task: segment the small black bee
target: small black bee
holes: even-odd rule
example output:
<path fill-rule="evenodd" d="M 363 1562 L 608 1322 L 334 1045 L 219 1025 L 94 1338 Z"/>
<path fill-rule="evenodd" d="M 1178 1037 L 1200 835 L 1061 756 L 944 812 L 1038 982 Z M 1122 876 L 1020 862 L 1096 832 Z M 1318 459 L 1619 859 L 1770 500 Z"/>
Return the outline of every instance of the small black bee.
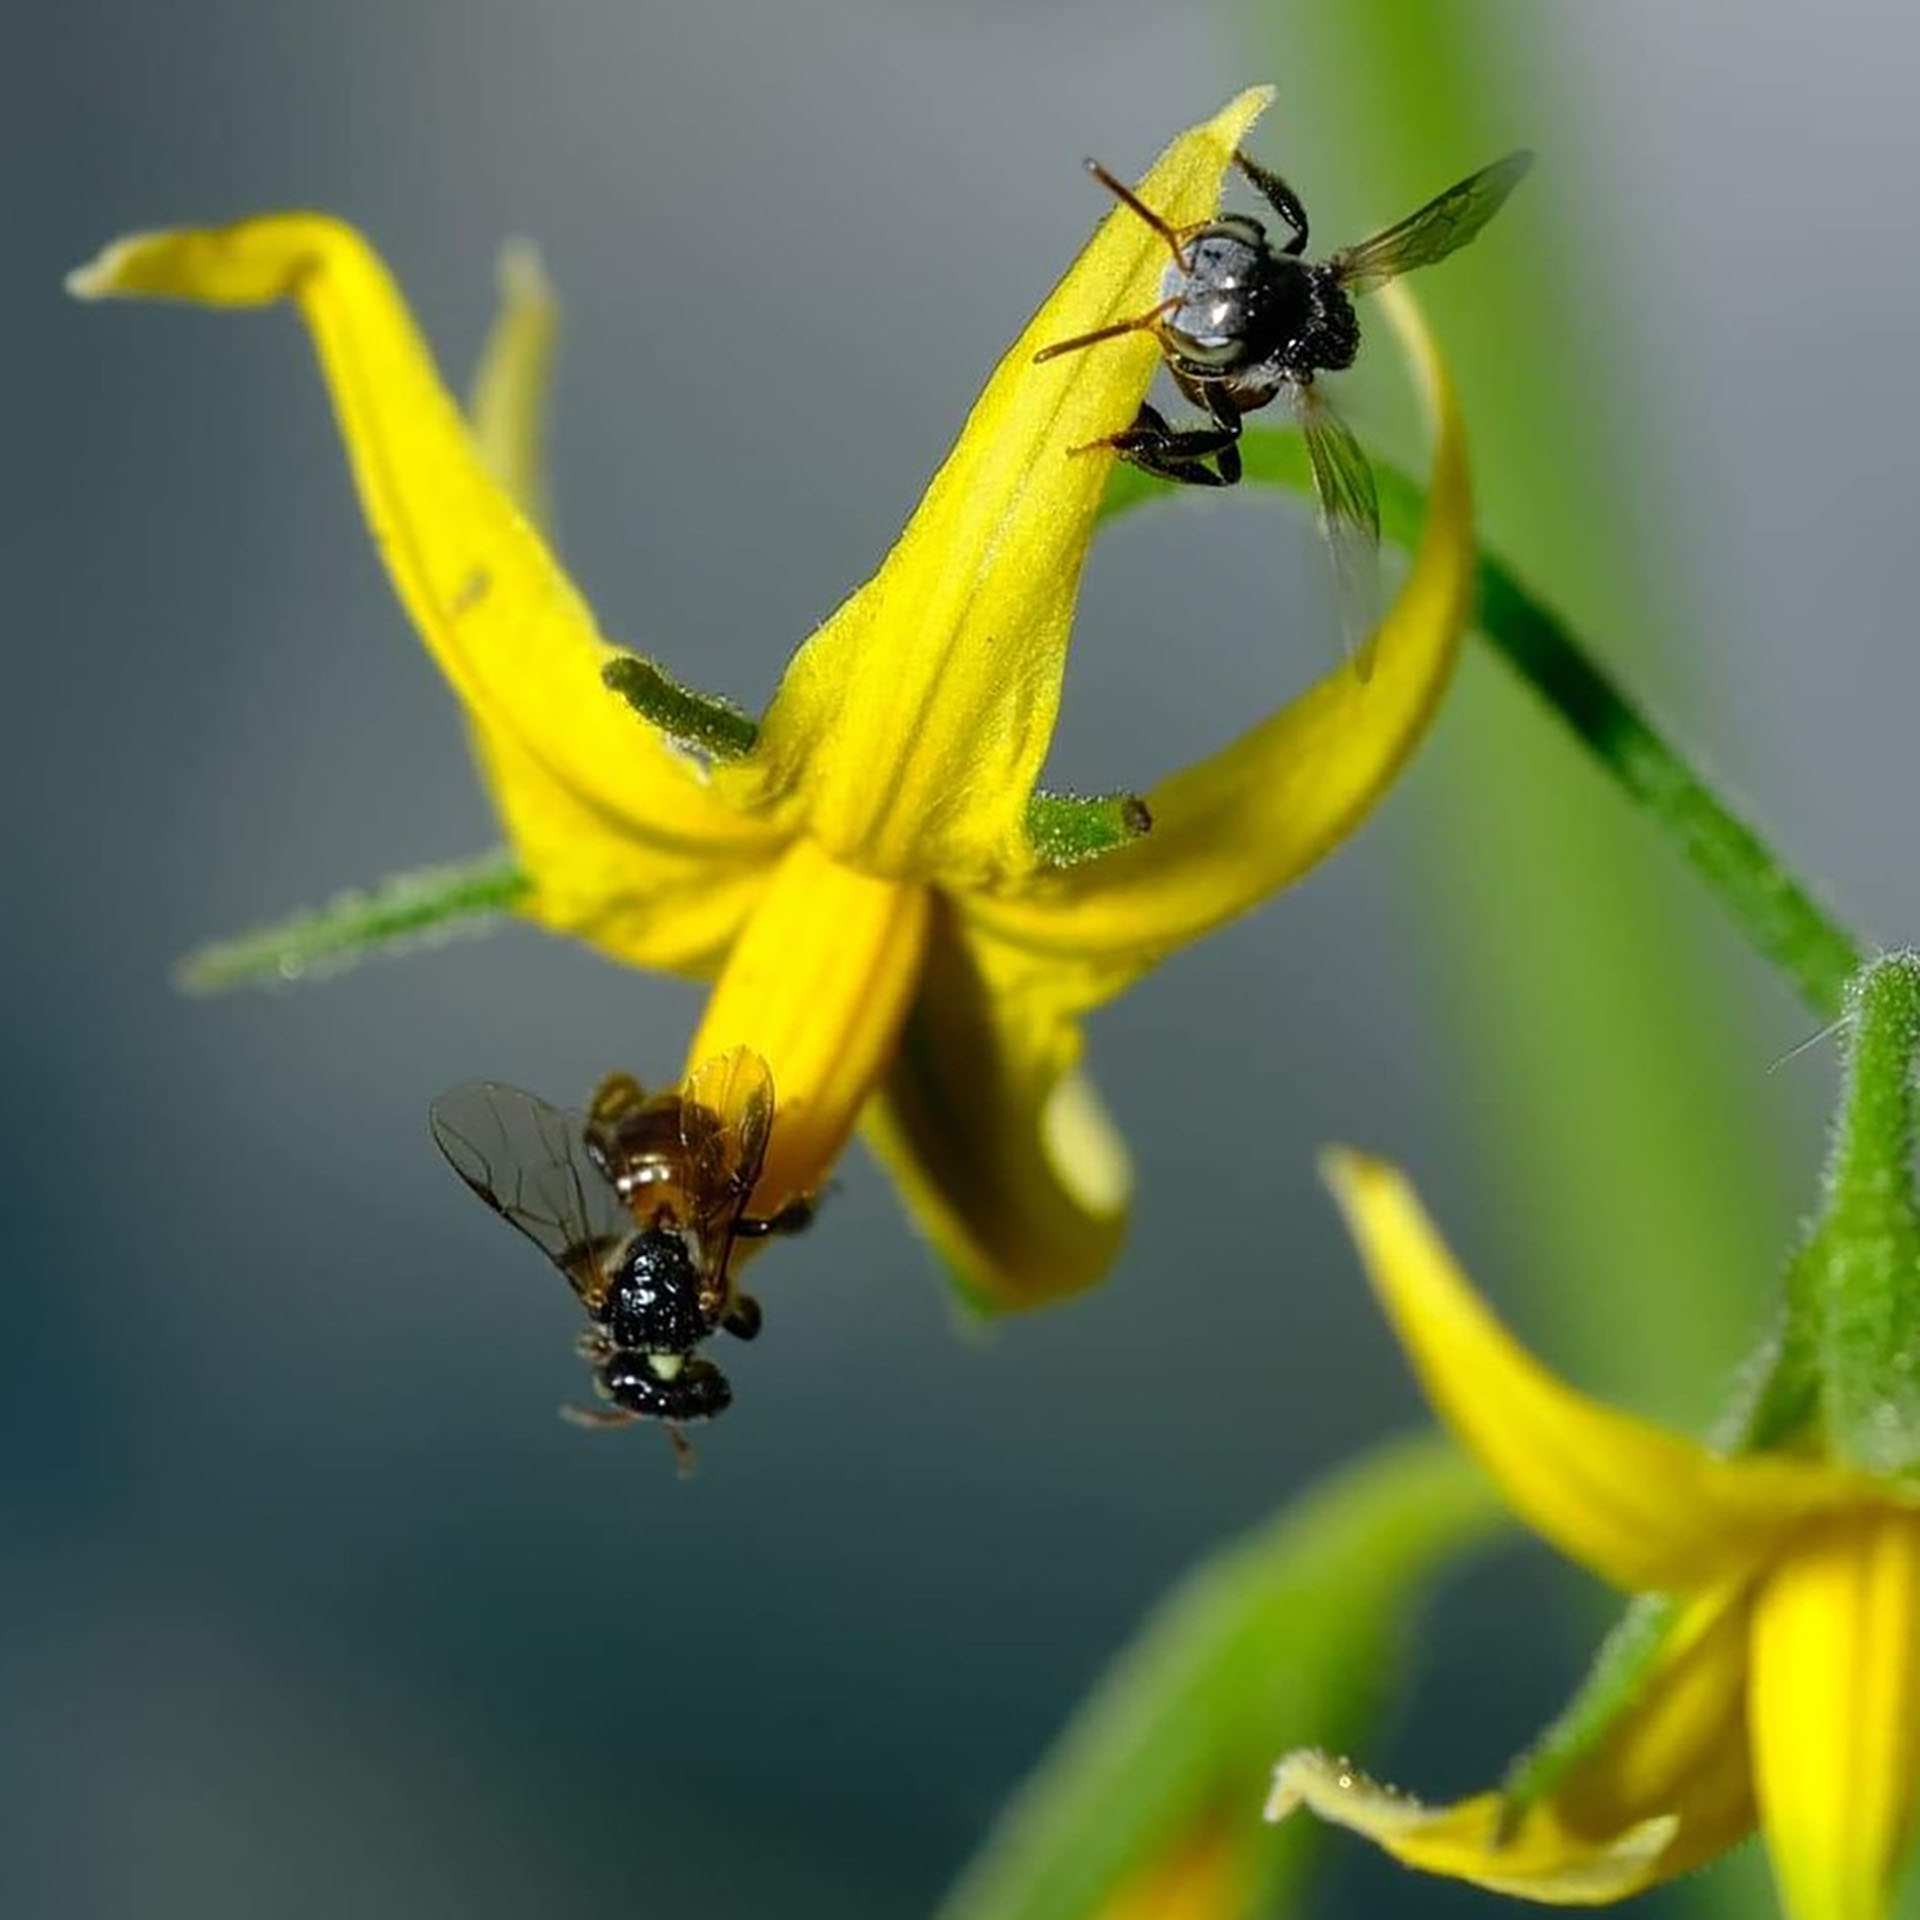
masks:
<path fill-rule="evenodd" d="M 1161 237 L 1172 254 L 1158 304 L 1143 314 L 1049 346 L 1034 356 L 1039 363 L 1130 332 L 1152 333 L 1176 387 L 1211 417 L 1207 426 L 1177 428 L 1144 401 L 1130 426 L 1073 452 L 1108 446 L 1149 474 L 1189 485 L 1232 486 L 1241 477 L 1240 437 L 1243 417 L 1288 392 L 1300 417 L 1351 643 L 1361 644 L 1375 623 L 1379 510 L 1372 472 L 1358 442 L 1315 388 L 1316 375 L 1352 366 L 1361 336 L 1352 300 L 1409 271 L 1436 263 L 1469 243 L 1494 216 L 1532 164 L 1531 152 L 1516 151 L 1458 183 L 1397 224 L 1318 263 L 1305 260 L 1309 221 L 1301 201 L 1281 178 L 1236 150 L 1234 163 L 1286 224 L 1292 238 L 1276 249 L 1259 220 L 1232 214 L 1176 230 L 1096 161 L 1085 163 L 1096 179 Z"/>
<path fill-rule="evenodd" d="M 562 1408 L 564 1418 L 596 1428 L 659 1420 L 684 1468 L 691 1456 L 679 1427 L 723 1413 L 733 1397 L 725 1373 L 695 1350 L 717 1330 L 751 1340 L 762 1325 L 760 1305 L 734 1284 L 729 1265 L 736 1240 L 800 1230 L 812 1217 L 812 1202 L 798 1200 L 768 1219 L 748 1217 L 744 1210 L 762 1171 L 774 1113 L 772 1074 L 759 1056 L 742 1047 L 702 1065 L 681 1089 L 648 1095 L 630 1073 L 607 1075 L 585 1115 L 563 1112 L 527 1092 L 497 1083 L 469 1083 L 434 1100 L 429 1118 L 436 1144 L 471 1191 L 536 1244 L 569 1281 L 593 1323 L 578 1343 L 606 1409 Z"/>

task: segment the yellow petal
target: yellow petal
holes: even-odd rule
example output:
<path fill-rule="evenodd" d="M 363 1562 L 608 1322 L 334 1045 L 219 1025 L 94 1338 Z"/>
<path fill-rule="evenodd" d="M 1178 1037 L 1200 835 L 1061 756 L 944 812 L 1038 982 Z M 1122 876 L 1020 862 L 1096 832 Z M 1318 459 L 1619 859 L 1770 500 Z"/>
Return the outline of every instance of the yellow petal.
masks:
<path fill-rule="evenodd" d="M 689 1073 L 714 1056 L 745 1046 L 767 1062 L 774 1080 L 775 1124 L 764 1170 L 750 1208 L 764 1216 L 821 1186 L 892 1053 L 920 976 L 931 906 L 926 890 L 860 874 L 803 839 L 788 850 L 729 955 L 687 1054 Z"/>
<path fill-rule="evenodd" d="M 558 303 L 536 249 L 523 243 L 503 247 L 498 265 L 499 302 L 474 379 L 468 411 L 477 445 L 490 470 L 533 522 L 544 529 L 551 522 L 543 451 L 546 403 L 558 326 Z"/>
<path fill-rule="evenodd" d="M 995 371 L 962 434 L 880 572 L 839 609 L 794 658 L 764 722 L 753 774 L 773 794 L 792 792 L 813 834 L 852 863 L 896 875 L 966 877 L 1028 865 L 1023 814 L 1051 739 L 1081 569 L 1113 456 L 1106 452 L 1070 457 L 1068 449 L 1129 426 L 1159 360 L 1156 345 L 1141 333 L 1036 366 L 1037 349 L 1153 306 L 1167 258 L 1163 243 L 1133 213 L 1116 208 Z M 1212 213 L 1233 148 L 1272 95 L 1255 88 L 1170 146 L 1139 187 L 1144 200 L 1177 225 Z"/>
<path fill-rule="evenodd" d="M 1080 1047 L 1078 1028 L 1033 1001 L 1018 1002 L 998 994 L 948 906 L 936 907 L 926 967 L 893 1064 L 864 1120 L 866 1139 L 893 1176 L 912 1212 L 974 1305 L 994 1313 L 1034 1307 L 1097 1282 L 1109 1268 L 1126 1230 L 1132 1176 L 1126 1148 L 1077 1064 Z"/>
<path fill-rule="evenodd" d="M 1490 1890 L 1553 1904 L 1607 1904 L 1627 1897 L 1663 1879 L 1660 1862 L 1679 1829 L 1675 1815 L 1655 1816 L 1594 1844 L 1567 1833 L 1541 1814 L 1529 1818 L 1517 1834 L 1501 1839 L 1502 1796 L 1489 1792 L 1443 1807 L 1432 1807 L 1371 1782 L 1346 1763 L 1304 1750 L 1287 1756 L 1279 1765 L 1267 1812 L 1278 1820 L 1303 1805 L 1326 1820 L 1358 1832 L 1411 1868 L 1482 1885 Z"/>
<path fill-rule="evenodd" d="M 569 787 L 545 777 L 544 769 L 511 737 L 475 723 L 470 729 L 472 749 L 502 823 L 533 888 L 513 910 L 550 931 L 583 940 L 620 964 L 702 978 L 712 977 L 772 877 L 775 863 L 759 850 L 691 849 L 610 830 L 606 818 Z"/>
<path fill-rule="evenodd" d="M 1423 735 L 1449 682 L 1470 609 L 1475 551 L 1462 424 L 1443 362 L 1410 296 L 1396 286 L 1380 297 L 1424 391 L 1435 434 L 1427 519 L 1410 572 L 1379 630 L 1375 670 L 1366 682 L 1343 666 L 1219 753 L 1164 781 L 1147 795 L 1152 833 L 1094 862 L 1013 882 L 974 910 L 998 934 L 1080 971 L 1077 1003 L 1084 1008 L 1111 996 L 1164 955 L 1250 908 L 1300 876 L 1355 829 L 1397 774 Z M 1264 643 L 1250 628 L 1244 644 Z"/>
<path fill-rule="evenodd" d="M 472 742 L 476 760 L 534 890 L 516 910 L 552 931 L 582 939 L 624 964 L 703 977 L 711 975 L 764 887 L 770 866 L 758 848 L 741 856 L 687 849 L 608 830 L 608 820 L 570 788 L 547 777 L 540 763 L 510 733 L 472 721 Z M 545 523 L 544 425 L 558 318 L 557 299 L 533 248 L 518 244 L 504 249 L 499 264 L 499 304 L 474 378 L 470 411 L 474 438 L 489 468 L 536 525 Z"/>
<path fill-rule="evenodd" d="M 642 837 L 689 852 L 704 846 L 741 847 L 766 841 L 767 828 L 742 819 L 706 788 L 601 685 L 598 669 L 611 654 L 577 592 L 488 466 L 441 381 L 403 300 L 376 254 L 353 229 L 321 215 L 261 216 L 223 229 L 145 233 L 116 242 L 68 281 L 80 297 L 153 296 L 235 308 L 293 299 L 310 329 L 373 536 L 401 599 L 443 672 L 480 726 L 517 744 L 525 774 L 562 789 L 610 833 Z"/>
<path fill-rule="evenodd" d="M 1755 1605 L 1751 1715 L 1762 1823 L 1784 1906 L 1791 1920 L 1880 1920 L 1889 1910 L 1893 1880 L 1912 1831 L 1916 1787 L 1920 1782 L 1920 1514 L 1867 1509 L 1821 1520 L 1799 1538 L 1762 1587 Z"/>
<path fill-rule="evenodd" d="M 1626 1591 L 1681 1590 L 1733 1580 L 1774 1549 L 1809 1513 L 1850 1497 L 1861 1483 L 1816 1465 L 1771 1455 L 1722 1460 L 1690 1440 L 1598 1403 L 1558 1380 L 1525 1352 L 1475 1295 L 1404 1179 L 1387 1164 L 1345 1151 L 1328 1154 L 1324 1167 L 1382 1302 L 1437 1412 L 1493 1475 L 1522 1519 L 1567 1554 Z"/>
<path fill-rule="evenodd" d="M 1349 1765 L 1309 1751 L 1287 1755 L 1277 1769 L 1268 1817 L 1280 1819 L 1299 1806 L 1365 1835 L 1408 1866 L 1536 1900 L 1561 1904 L 1596 1904 L 1620 1899 L 1710 1860 L 1752 1830 L 1753 1812 L 1745 1723 L 1748 1615 L 1742 1588 L 1702 1595 L 1677 1622 L 1640 1698 L 1554 1792 L 1510 1821 L 1502 1795 L 1487 1792 L 1447 1806 L 1432 1807 L 1375 1785 Z"/>

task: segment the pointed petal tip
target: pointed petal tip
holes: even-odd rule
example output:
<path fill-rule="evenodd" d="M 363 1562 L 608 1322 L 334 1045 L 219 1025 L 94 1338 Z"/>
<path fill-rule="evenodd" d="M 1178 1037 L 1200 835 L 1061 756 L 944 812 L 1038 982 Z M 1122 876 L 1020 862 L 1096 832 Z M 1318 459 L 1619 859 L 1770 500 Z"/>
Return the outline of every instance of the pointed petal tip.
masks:
<path fill-rule="evenodd" d="M 1421 1802 L 1375 1782 L 1343 1758 L 1336 1758 L 1319 1749 L 1307 1748 L 1290 1751 L 1275 1766 L 1272 1786 L 1263 1810 L 1264 1820 L 1276 1824 L 1303 1808 L 1376 1839 L 1400 1827 L 1426 1819 L 1428 1810 Z"/>
<path fill-rule="evenodd" d="M 1539 1832 L 1503 1834 L 1499 1795 L 1487 1794 L 1449 1806 L 1431 1806 L 1375 1782 L 1347 1763 L 1312 1748 L 1287 1753 L 1278 1764 L 1264 1814 L 1268 1821 L 1280 1821 L 1304 1806 L 1322 1819 L 1362 1835 L 1408 1866 L 1507 1893 L 1557 1904 L 1592 1904 L 1618 1900 L 1662 1878 L 1661 1860 L 1680 1829 L 1679 1815 L 1664 1813 L 1641 1820 L 1602 1840 L 1584 1840 L 1549 1826 Z"/>
<path fill-rule="evenodd" d="M 1207 130 L 1217 136 L 1230 148 L 1237 145 L 1278 96 L 1277 86 L 1263 83 L 1245 89 L 1230 99 L 1206 124 Z"/>
<path fill-rule="evenodd" d="M 151 236 L 142 233 L 125 236 L 108 243 L 93 258 L 69 271 L 63 281 L 65 291 L 73 298 L 90 301 L 110 296 L 122 288 L 125 263 Z"/>
<path fill-rule="evenodd" d="M 523 236 L 510 236 L 501 244 L 496 259 L 496 282 L 501 298 L 512 302 L 549 307 L 557 305 L 557 293 L 537 243 Z"/>
<path fill-rule="evenodd" d="M 1315 1161 L 1321 1180 L 1344 1211 L 1351 1211 L 1352 1206 L 1367 1190 L 1400 1181 L 1403 1177 L 1393 1163 L 1344 1144 L 1332 1143 L 1322 1148 Z"/>
<path fill-rule="evenodd" d="M 1220 118 L 1243 117 L 1245 125 L 1251 125 L 1278 97 L 1278 86 L 1273 83 L 1258 83 L 1240 91 L 1222 110 Z"/>

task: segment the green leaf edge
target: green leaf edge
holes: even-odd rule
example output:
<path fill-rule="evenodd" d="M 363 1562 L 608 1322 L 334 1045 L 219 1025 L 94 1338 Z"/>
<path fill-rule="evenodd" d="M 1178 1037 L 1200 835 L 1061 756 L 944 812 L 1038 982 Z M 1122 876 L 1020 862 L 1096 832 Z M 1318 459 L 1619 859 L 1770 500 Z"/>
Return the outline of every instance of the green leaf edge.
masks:
<path fill-rule="evenodd" d="M 1233 1822 L 1266 1911 L 1276 1911 L 1302 1871 L 1310 1828 L 1266 1828 L 1259 1818 L 1272 1764 L 1284 1748 L 1305 1742 L 1351 1745 L 1391 1688 L 1394 1646 L 1429 1576 L 1504 1529 L 1507 1517 L 1484 1475 L 1441 1438 L 1424 1436 L 1385 1442 L 1297 1497 L 1272 1520 L 1212 1556 L 1179 1582 L 1111 1663 L 1000 1819 L 937 1913 L 937 1920 L 1081 1920 L 1214 1817 Z"/>

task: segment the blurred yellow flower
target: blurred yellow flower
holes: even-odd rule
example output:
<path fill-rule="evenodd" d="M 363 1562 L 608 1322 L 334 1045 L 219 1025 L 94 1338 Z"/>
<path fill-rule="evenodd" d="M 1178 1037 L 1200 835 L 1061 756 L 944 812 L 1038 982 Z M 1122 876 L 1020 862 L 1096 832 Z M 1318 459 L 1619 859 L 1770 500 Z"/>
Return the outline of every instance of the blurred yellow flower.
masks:
<path fill-rule="evenodd" d="M 1407 1865 L 1543 1901 L 1581 1905 L 1616 1900 L 1699 1865 L 1760 1825 L 1793 1920 L 1881 1920 L 1911 1829 L 1920 1763 L 1920 1488 L 1899 1475 L 1879 1476 L 1795 1452 L 1725 1456 L 1580 1395 L 1527 1356 L 1472 1292 L 1404 1179 L 1387 1165 L 1343 1151 L 1327 1167 L 1380 1298 L 1438 1413 L 1492 1474 L 1521 1518 L 1572 1558 L 1630 1594 L 1661 1593 L 1657 1636 L 1620 1642 L 1609 1708 L 1534 1794 L 1487 1793 L 1433 1809 L 1373 1785 L 1345 1763 L 1303 1751 L 1280 1762 L 1268 1813 L 1277 1819 L 1301 1805 L 1368 1836 Z"/>
<path fill-rule="evenodd" d="M 778 1118 L 754 1210 L 765 1215 L 821 1182 L 858 1120 L 974 1301 L 996 1310 L 1031 1306 L 1100 1278 L 1121 1239 L 1131 1183 L 1126 1152 L 1078 1065 L 1079 1017 L 1175 950 L 1292 881 L 1354 827 L 1415 746 L 1449 678 L 1471 593 L 1473 547 L 1461 433 L 1444 372 L 1409 299 L 1392 289 L 1384 304 L 1419 376 L 1436 434 L 1427 530 L 1382 629 L 1371 683 L 1341 671 L 1140 801 L 1078 801 L 1035 791 L 1053 731 L 1078 584 L 1112 458 L 1067 453 L 1129 422 L 1157 364 L 1147 336 L 1036 367 L 1035 349 L 1151 305 L 1163 263 L 1157 237 L 1123 209 L 1110 216 L 997 368 L 947 460 L 881 568 L 798 650 L 760 723 L 683 690 L 649 662 L 610 646 L 538 530 L 538 418 L 551 311 L 533 269 L 517 266 L 470 423 L 450 399 L 392 278 L 358 233 L 322 215 L 274 214 L 220 229 L 139 234 L 113 244 L 69 282 L 80 296 L 161 296 L 231 307 L 294 301 L 312 333 L 370 528 L 401 599 L 469 716 L 479 762 L 528 885 L 515 909 L 629 964 L 715 979 L 689 1064 L 744 1044 L 772 1066 Z M 1208 217 L 1234 148 L 1271 95 L 1257 88 L 1172 143 L 1139 187 L 1175 225 Z"/>

